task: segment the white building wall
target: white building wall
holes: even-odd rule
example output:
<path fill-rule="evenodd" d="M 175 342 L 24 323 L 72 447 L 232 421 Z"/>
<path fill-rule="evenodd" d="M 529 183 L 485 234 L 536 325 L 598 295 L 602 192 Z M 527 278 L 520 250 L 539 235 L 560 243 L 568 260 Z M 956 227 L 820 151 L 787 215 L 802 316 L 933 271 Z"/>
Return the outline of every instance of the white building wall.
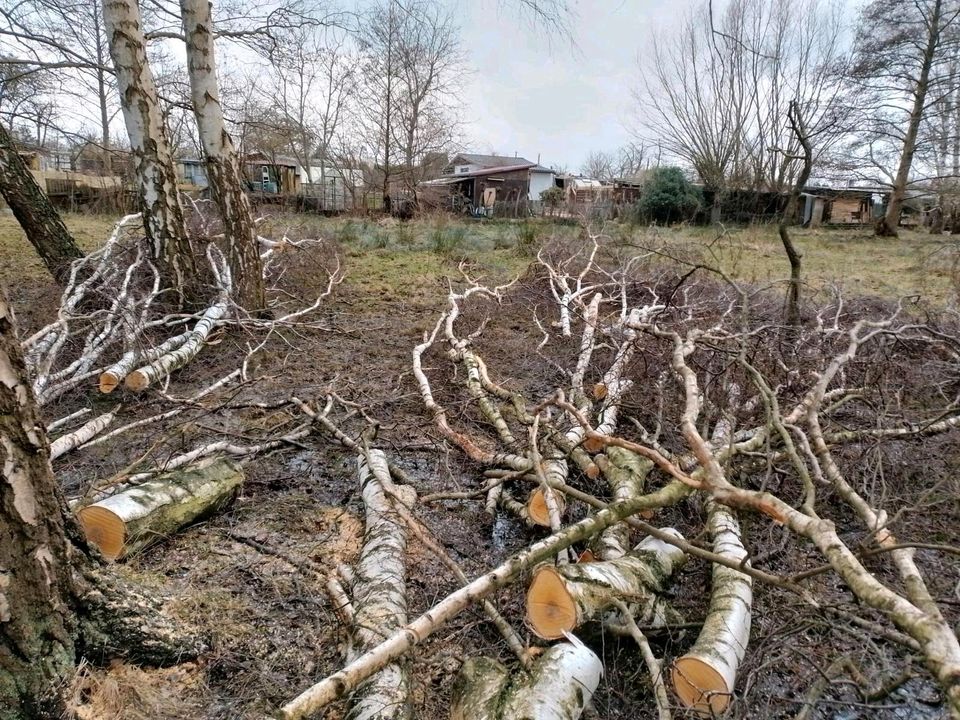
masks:
<path fill-rule="evenodd" d="M 554 186 L 555 175 L 552 173 L 530 172 L 529 196 L 529 200 L 538 202 L 541 200 L 540 193 Z"/>

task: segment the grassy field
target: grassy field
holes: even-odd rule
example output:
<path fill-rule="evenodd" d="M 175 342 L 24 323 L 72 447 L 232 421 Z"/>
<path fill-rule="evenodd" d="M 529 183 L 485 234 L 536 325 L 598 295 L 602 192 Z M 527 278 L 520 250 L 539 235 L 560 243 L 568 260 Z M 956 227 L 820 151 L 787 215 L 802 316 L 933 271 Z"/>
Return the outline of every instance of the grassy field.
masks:
<path fill-rule="evenodd" d="M 382 300 L 408 299 L 434 285 L 441 278 L 455 273 L 458 260 L 465 258 L 496 282 L 522 270 L 536 253 L 536 249 L 550 238 L 577 238 L 582 231 L 576 225 L 542 221 L 463 221 L 438 215 L 409 222 L 356 218 L 324 218 L 309 215 L 282 214 L 267 217 L 262 231 L 270 237 L 320 237 L 336 242 L 343 250 L 350 281 L 380 292 Z M 875 295 L 888 298 L 917 294 L 935 305 L 955 299 L 953 258 L 956 253 L 948 235 L 938 238 L 906 229 L 895 240 L 874 238 L 867 229 L 794 229 L 795 240 L 804 254 L 804 280 L 814 295 L 838 284 L 852 295 Z M 611 223 L 601 231 L 623 246 L 659 247 L 670 253 L 694 254 L 724 269 L 733 278 L 763 285 L 783 280 L 789 272 L 774 226 L 732 228 L 721 234 L 709 228 L 639 228 Z M 8 285 L 42 279 L 45 271 L 11 214 L 1 214 L 0 219 L 0 280 Z M 94 248 L 110 231 L 114 217 L 68 214 L 64 219 L 84 249 Z"/>

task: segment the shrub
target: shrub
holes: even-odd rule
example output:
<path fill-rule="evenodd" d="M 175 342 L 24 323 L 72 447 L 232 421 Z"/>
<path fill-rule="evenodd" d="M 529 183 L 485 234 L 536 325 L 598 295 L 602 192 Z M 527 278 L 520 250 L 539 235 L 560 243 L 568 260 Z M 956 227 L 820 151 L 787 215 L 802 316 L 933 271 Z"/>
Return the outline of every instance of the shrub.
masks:
<path fill-rule="evenodd" d="M 655 169 L 645 183 L 638 205 L 638 209 L 647 222 L 656 222 L 660 224 L 668 224 L 692 218 L 703 204 L 702 193 L 690 183 L 679 167 L 664 167 Z"/>
<path fill-rule="evenodd" d="M 409 247 L 414 244 L 414 233 L 411 225 L 407 222 L 403 222 L 398 226 L 396 237 L 398 243 L 402 246 Z"/>
<path fill-rule="evenodd" d="M 350 219 L 343 224 L 340 231 L 340 241 L 345 244 L 355 244 L 359 239 L 359 234 L 357 224 L 354 220 Z"/>
<path fill-rule="evenodd" d="M 431 245 L 434 252 L 441 255 L 449 257 L 457 253 L 461 248 L 464 242 L 466 233 L 465 228 L 458 226 L 446 228 L 438 227 L 433 230 L 431 234 Z"/>
<path fill-rule="evenodd" d="M 560 188 L 555 186 L 545 190 L 540 193 L 540 199 L 548 208 L 557 208 L 564 200 L 564 191 Z"/>
<path fill-rule="evenodd" d="M 523 221 L 517 227 L 516 232 L 517 238 L 516 245 L 517 251 L 520 255 L 529 256 L 536 252 L 538 238 L 539 234 L 537 226 L 533 222 Z"/>

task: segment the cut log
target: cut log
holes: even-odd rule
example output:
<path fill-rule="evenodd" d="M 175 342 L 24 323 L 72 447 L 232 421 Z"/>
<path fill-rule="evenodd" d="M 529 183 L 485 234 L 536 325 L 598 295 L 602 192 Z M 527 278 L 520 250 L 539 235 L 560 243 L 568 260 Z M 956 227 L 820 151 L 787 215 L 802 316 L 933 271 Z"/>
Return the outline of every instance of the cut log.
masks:
<path fill-rule="evenodd" d="M 199 353 L 213 329 L 221 323 L 227 314 L 229 307 L 227 293 L 223 291 L 218 301 L 207 309 L 179 347 L 157 357 L 147 364 L 129 373 L 124 382 L 129 389 L 139 392 L 147 388 L 151 384 L 167 376 L 174 371 L 184 366 Z"/>
<path fill-rule="evenodd" d="M 551 527 L 549 508 L 542 487 L 538 487 L 529 495 L 526 507 L 526 519 L 533 524 L 545 527 Z M 557 505 L 558 514 L 562 515 L 565 508 L 565 501 L 562 493 L 556 491 L 552 491 L 553 497 Z"/>
<path fill-rule="evenodd" d="M 679 616 L 660 596 L 665 589 L 673 573 L 685 561 L 685 553 L 673 546 L 649 536 L 629 553 L 615 560 L 574 564 L 560 567 L 546 566 L 536 572 L 528 590 L 526 615 L 529 625 L 538 636 L 545 639 L 557 639 L 597 616 L 620 599 L 638 604 L 641 615 L 654 625 L 665 625 L 679 620 Z M 666 527 L 664 531 L 681 538 L 680 532 Z"/>
<path fill-rule="evenodd" d="M 77 430 L 62 436 L 53 441 L 50 446 L 50 459 L 54 460 L 73 450 L 96 436 L 112 423 L 115 416 L 113 412 L 109 412 L 90 420 Z"/>
<path fill-rule="evenodd" d="M 240 466 L 231 460 L 219 460 L 211 464 L 169 473 L 82 508 L 76 513 L 88 539 L 97 546 L 108 559 L 119 559 L 162 539 L 197 520 L 216 512 L 232 499 L 245 478 Z"/>
<path fill-rule="evenodd" d="M 99 379 L 99 389 L 101 393 L 107 394 L 113 391 L 120 383 L 124 381 L 128 374 L 136 368 L 138 363 L 152 361 L 182 346 L 190 338 L 192 330 L 172 337 L 157 347 L 143 350 L 135 349 L 127 350 L 119 360 L 100 374 Z M 134 341 L 138 340 L 135 336 Z"/>
<path fill-rule="evenodd" d="M 676 694 L 684 704 L 702 716 L 714 717 L 722 713 L 728 705 L 734 690 L 737 673 L 748 644 L 751 622 L 752 580 L 750 576 L 723 565 L 714 564 L 712 574 L 712 590 L 709 610 L 698 639 L 690 651 L 673 663 L 671 677 Z M 713 539 L 713 551 L 739 562 L 748 556 L 741 540 L 739 524 L 732 510 L 719 503 L 711 501 L 708 506 L 708 528 Z"/>
<path fill-rule="evenodd" d="M 464 663 L 455 686 L 450 720 L 575 720 L 580 717 L 599 684 L 603 669 L 600 659 L 586 645 L 570 635 L 570 642 L 559 643 L 547 649 L 527 671 L 520 670 L 512 678 L 503 664 L 488 658 L 470 658 Z"/>
<path fill-rule="evenodd" d="M 347 659 L 351 662 L 407 623 L 405 572 L 406 560 L 407 524 L 395 509 L 390 496 L 383 488 L 390 487 L 403 504 L 411 508 L 417 496 L 411 486 L 393 486 L 385 453 L 379 450 L 370 450 L 368 454 L 361 453 L 358 458 L 358 474 L 366 512 L 364 542 L 352 586 L 354 613 L 352 655 Z M 358 687 L 352 696 L 347 717 L 351 720 L 388 720 L 408 718 L 412 715 L 409 700 L 409 669 L 406 662 L 394 662 L 389 664 Z"/>

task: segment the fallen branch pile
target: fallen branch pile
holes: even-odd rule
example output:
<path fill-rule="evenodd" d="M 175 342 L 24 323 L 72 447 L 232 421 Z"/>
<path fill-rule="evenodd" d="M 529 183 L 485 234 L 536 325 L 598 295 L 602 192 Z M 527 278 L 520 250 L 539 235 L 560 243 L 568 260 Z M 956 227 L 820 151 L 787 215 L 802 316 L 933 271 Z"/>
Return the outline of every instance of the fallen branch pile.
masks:
<path fill-rule="evenodd" d="M 488 513 L 510 513 L 526 524 L 548 528 L 550 534 L 458 589 L 411 622 L 398 609 L 379 643 L 363 643 L 343 667 L 281 708 L 280 718 L 303 718 L 344 695 L 357 699 L 366 680 L 383 672 L 469 605 L 520 579 L 528 582 L 526 616 L 529 627 L 544 640 L 566 638 L 515 671 L 490 658 L 470 658 L 462 669 L 451 711 L 453 718 L 580 717 L 601 674 L 593 653 L 569 634 L 593 626 L 634 637 L 650 675 L 659 718 L 669 717 L 673 701 L 706 716 L 723 712 L 736 696 L 741 666 L 750 654 L 751 612 L 756 582 L 786 593 L 815 613 L 833 613 L 864 631 L 918 655 L 943 692 L 945 705 L 960 718 L 960 645 L 947 614 L 915 560 L 915 549 L 897 539 L 882 497 L 849 481 L 839 452 L 880 438 L 917 439 L 952 430 L 956 407 L 939 403 L 937 393 L 911 400 L 911 408 L 930 403 L 929 421 L 870 416 L 862 354 L 913 362 L 922 352 L 935 363 L 956 363 L 957 352 L 943 331 L 904 320 L 899 306 L 878 319 L 848 319 L 841 300 L 810 318 L 808 331 L 782 330 L 763 301 L 733 285 L 662 273 L 640 283 L 638 261 L 604 268 L 597 238 L 579 268 L 570 257 L 555 263 L 545 251 L 539 258 L 557 313 L 560 338 L 577 336 L 577 349 L 566 366 L 554 363 L 562 379 L 552 392 L 532 399 L 495 377 L 482 350 L 492 302 L 502 309 L 511 288 L 485 286 L 464 275 L 465 288 L 449 291 L 447 308 L 413 351 L 413 374 L 424 406 L 439 436 L 462 452 L 485 479 L 475 491 L 448 494 L 449 499 L 482 501 Z M 710 591 L 700 600 L 702 628 L 666 665 L 656 657 L 640 626 L 669 628 L 683 624 L 668 595 L 671 582 L 690 556 L 712 563 Z M 825 565 L 790 578 L 757 566 L 757 548 L 746 535 L 747 527 L 755 538 L 775 527 L 817 551 Z M 688 541 L 676 530 L 647 524 L 650 511 L 673 515 L 682 504 L 702 523 L 684 530 L 688 538 L 705 534 L 710 544 Z M 423 359 L 439 347 L 457 370 L 453 386 L 438 388 Z M 330 402 L 322 413 L 300 404 L 323 431 L 348 447 L 360 445 L 329 420 Z M 852 612 L 841 608 L 832 589 L 808 581 L 830 572 L 855 601 Z M 883 374 L 884 391 L 906 406 L 904 374 Z M 378 457 L 382 484 L 411 481 Z M 467 399 L 469 411 L 456 422 L 442 398 Z M 867 551 L 890 559 L 881 573 L 866 565 Z M 783 333 L 801 333 L 790 339 L 799 350 L 784 359 Z M 837 530 L 844 516 L 856 517 L 860 527 Z M 469 316 L 478 329 L 464 336 L 458 328 Z M 550 332 L 534 320 L 545 336 L 540 348 L 551 345 Z"/>

